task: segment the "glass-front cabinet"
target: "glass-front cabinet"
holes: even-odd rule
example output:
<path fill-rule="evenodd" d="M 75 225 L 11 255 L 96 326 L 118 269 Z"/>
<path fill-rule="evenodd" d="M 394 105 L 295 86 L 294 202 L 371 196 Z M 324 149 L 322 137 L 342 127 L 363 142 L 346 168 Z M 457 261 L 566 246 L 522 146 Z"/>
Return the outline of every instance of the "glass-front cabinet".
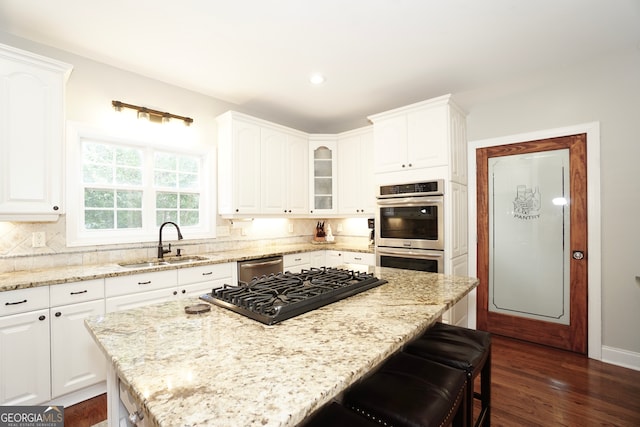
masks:
<path fill-rule="evenodd" d="M 337 166 L 336 160 L 337 150 L 337 141 L 335 136 L 329 135 L 312 135 L 310 138 L 310 147 L 309 151 L 310 165 L 310 170 L 313 174 L 310 183 L 310 214 L 319 216 L 337 213 L 337 199 L 336 195 L 337 183 L 337 178 L 336 174 Z"/>

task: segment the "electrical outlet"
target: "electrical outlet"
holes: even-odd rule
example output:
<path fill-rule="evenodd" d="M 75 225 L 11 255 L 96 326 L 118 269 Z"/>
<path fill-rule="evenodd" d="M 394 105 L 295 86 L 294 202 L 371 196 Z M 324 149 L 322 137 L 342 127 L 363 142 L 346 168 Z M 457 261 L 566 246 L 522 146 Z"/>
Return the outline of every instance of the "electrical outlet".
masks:
<path fill-rule="evenodd" d="M 289 233 L 293 233 L 294 231 L 294 225 L 291 223 L 289 223 L 288 226 L 288 231 Z"/>
<path fill-rule="evenodd" d="M 46 233 L 44 232 L 33 232 L 32 235 L 32 247 L 35 248 L 45 247 L 46 245 Z"/>

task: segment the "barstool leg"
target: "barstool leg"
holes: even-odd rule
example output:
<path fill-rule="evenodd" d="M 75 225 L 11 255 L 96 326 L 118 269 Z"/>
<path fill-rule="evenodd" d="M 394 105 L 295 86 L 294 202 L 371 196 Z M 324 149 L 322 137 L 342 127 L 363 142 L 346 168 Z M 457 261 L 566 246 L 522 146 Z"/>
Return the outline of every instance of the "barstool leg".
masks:
<path fill-rule="evenodd" d="M 476 392 L 471 395 L 480 398 L 481 404 L 481 408 L 477 422 L 475 423 L 475 427 L 490 427 L 491 399 L 491 346 L 488 350 L 488 355 L 484 365 L 480 373 L 481 389 L 479 396 Z M 470 426 L 474 426 L 473 419 L 469 425 Z"/>

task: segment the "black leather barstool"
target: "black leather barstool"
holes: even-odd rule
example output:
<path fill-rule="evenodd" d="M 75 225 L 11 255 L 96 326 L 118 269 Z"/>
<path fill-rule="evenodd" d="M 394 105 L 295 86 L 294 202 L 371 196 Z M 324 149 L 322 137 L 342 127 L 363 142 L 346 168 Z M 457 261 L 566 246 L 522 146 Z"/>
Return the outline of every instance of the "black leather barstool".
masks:
<path fill-rule="evenodd" d="M 343 405 L 372 420 L 383 426 L 406 427 L 439 427 L 452 425 L 463 427 L 466 420 L 465 413 L 466 377 L 464 372 L 438 363 L 405 353 L 398 353 L 382 364 L 382 366 L 372 374 L 346 391 L 343 400 Z"/>
<path fill-rule="evenodd" d="M 313 415 L 309 420 L 302 423 L 302 427 L 380 427 L 380 425 L 366 418 L 361 416 L 354 412 L 335 402 L 329 403 L 331 404 L 326 405 Z"/>
<path fill-rule="evenodd" d="M 440 323 L 436 323 L 417 339 L 410 343 L 404 348 L 404 352 L 453 367 L 464 371 L 468 378 L 466 403 L 467 417 L 467 425 L 477 427 L 481 426 L 486 427 L 490 426 L 491 390 L 491 333 Z M 479 399 L 481 403 L 481 410 L 474 424 L 473 406 L 474 398 Z M 480 374 L 480 393 L 474 392 L 474 381 Z"/>

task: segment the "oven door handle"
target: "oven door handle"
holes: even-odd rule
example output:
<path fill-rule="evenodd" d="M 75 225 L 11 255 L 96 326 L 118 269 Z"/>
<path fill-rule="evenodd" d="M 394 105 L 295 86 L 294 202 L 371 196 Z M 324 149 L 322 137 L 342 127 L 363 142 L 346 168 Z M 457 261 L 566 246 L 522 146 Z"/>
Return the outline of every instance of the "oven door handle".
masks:
<path fill-rule="evenodd" d="M 381 256 L 397 256 L 410 257 L 418 259 L 440 259 L 444 257 L 444 254 L 440 251 L 428 251 L 426 250 L 416 251 L 386 248 L 382 249 L 378 248 L 377 254 Z"/>
<path fill-rule="evenodd" d="M 412 205 L 433 204 L 440 204 L 444 201 L 442 196 L 438 196 L 428 197 L 422 196 L 420 197 L 415 197 L 393 198 L 384 199 L 378 198 L 376 203 L 381 206 L 403 206 Z"/>

